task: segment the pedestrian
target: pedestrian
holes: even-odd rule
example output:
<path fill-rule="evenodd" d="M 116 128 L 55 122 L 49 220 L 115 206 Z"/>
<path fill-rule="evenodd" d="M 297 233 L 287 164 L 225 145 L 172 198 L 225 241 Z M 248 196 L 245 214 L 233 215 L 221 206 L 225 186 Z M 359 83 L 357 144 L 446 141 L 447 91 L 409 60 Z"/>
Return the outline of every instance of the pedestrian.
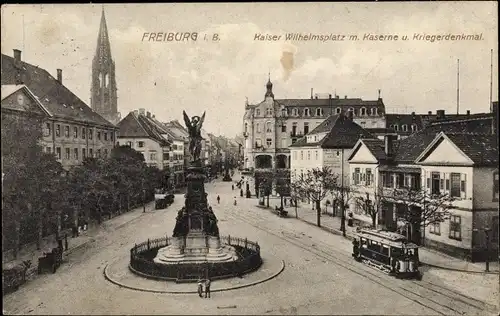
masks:
<path fill-rule="evenodd" d="M 210 278 L 207 278 L 205 281 L 205 298 L 210 298 L 210 288 L 211 282 Z"/>
<path fill-rule="evenodd" d="M 234 184 L 232 184 L 232 190 L 234 190 Z"/>
<path fill-rule="evenodd" d="M 199 297 L 203 297 L 203 283 L 201 277 L 199 277 L 198 282 L 198 291 L 197 289 L 199 296 Z"/>
<path fill-rule="evenodd" d="M 234 203 L 235 207 L 237 205 L 237 201 L 235 196 L 234 198 Z"/>
<path fill-rule="evenodd" d="M 221 196 L 217 195 L 217 203 L 220 204 L 220 197 Z"/>

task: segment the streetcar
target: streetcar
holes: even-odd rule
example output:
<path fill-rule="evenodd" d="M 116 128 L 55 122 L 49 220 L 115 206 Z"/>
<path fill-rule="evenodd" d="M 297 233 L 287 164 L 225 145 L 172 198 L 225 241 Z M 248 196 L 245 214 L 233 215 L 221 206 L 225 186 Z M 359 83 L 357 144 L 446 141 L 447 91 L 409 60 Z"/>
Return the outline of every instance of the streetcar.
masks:
<path fill-rule="evenodd" d="M 155 192 L 155 209 L 164 209 L 168 207 L 169 205 L 173 203 L 175 197 L 172 190 L 169 190 L 165 188 L 160 188 L 162 189 L 156 189 Z"/>
<path fill-rule="evenodd" d="M 359 229 L 355 234 L 353 242 L 353 251 L 352 256 L 358 261 L 380 270 L 397 278 L 406 279 L 414 279 L 421 280 L 422 276 L 418 268 L 419 264 L 418 251 L 418 247 L 415 243 L 408 242 L 405 236 L 392 232 L 384 230 L 366 229 Z"/>

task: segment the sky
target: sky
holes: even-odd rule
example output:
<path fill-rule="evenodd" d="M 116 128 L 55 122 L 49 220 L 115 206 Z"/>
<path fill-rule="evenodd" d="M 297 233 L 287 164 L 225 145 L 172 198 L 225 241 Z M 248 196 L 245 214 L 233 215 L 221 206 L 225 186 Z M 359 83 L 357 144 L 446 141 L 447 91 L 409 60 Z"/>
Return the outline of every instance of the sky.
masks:
<path fill-rule="evenodd" d="M 367 100 L 377 100 L 379 88 L 388 113 L 425 113 L 439 109 L 456 114 L 457 102 L 457 59 L 460 59 L 460 111 L 483 112 L 489 110 L 491 49 L 493 49 L 493 101 L 498 100 L 498 18 L 496 1 L 474 2 L 279 3 L 157 4 L 81 4 L 3 5 L 1 15 L 1 53 L 13 56 L 13 49 L 22 49 L 22 60 L 48 70 L 55 77 L 57 68 L 63 69 L 63 83 L 86 103 L 90 105 L 91 63 L 95 53 L 102 8 L 104 7 L 116 71 L 119 110 L 123 117 L 135 109 L 144 108 L 163 121 L 177 119 L 182 122 L 182 110 L 191 116 L 206 113 L 204 129 L 212 133 L 231 137 L 242 132 L 245 100 L 253 104 L 263 101 L 269 73 L 274 86 L 275 98 L 309 98 L 311 93 L 334 94 Z M 461 34 L 482 34 L 482 41 L 425 41 L 413 39 L 415 33 L 432 35 Z M 168 42 L 143 40 L 144 33 L 198 33 L 197 41 Z M 286 33 L 345 35 L 344 41 L 285 41 Z M 365 34 L 399 35 L 399 41 L 378 41 L 362 40 Z M 255 34 L 282 36 L 278 41 L 255 41 Z M 360 41 L 345 40 L 351 35 L 358 35 Z M 218 34 L 220 41 L 211 41 L 212 34 Z M 410 38 L 406 41 L 400 40 L 404 34 Z"/>

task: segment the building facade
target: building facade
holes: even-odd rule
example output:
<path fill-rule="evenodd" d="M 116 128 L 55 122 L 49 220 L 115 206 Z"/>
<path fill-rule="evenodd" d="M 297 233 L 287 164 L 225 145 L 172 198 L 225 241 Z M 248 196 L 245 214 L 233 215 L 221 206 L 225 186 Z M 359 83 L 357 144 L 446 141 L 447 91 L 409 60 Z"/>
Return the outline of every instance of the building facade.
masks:
<path fill-rule="evenodd" d="M 104 8 L 102 12 L 100 25 L 97 42 L 97 48 L 92 63 L 91 101 L 91 106 L 93 110 L 114 124 L 117 124 L 121 118 L 118 108 L 117 101 L 118 103 L 115 67 L 115 63 L 111 54 L 111 46 L 105 17 Z"/>
<path fill-rule="evenodd" d="M 30 99 L 26 94 L 28 90 L 42 107 L 46 109 L 48 116 L 43 122 L 43 147 L 46 152 L 54 153 L 63 166 L 67 170 L 73 166 L 81 164 L 86 157 L 107 157 L 115 145 L 117 129 L 114 125 L 92 110 L 63 84 L 62 69 L 57 69 L 57 77 L 55 78 L 48 72 L 41 68 L 22 61 L 20 50 L 14 49 L 14 58 L 2 54 L 2 85 L 13 91 L 11 95 L 20 106 Z M 6 102 L 11 102 L 9 98 Z"/>

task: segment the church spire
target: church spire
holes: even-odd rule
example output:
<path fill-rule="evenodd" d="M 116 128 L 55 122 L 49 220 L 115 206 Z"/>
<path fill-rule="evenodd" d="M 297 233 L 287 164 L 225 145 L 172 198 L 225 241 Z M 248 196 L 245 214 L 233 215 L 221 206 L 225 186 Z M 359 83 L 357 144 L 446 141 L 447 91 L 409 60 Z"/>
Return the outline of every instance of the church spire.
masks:
<path fill-rule="evenodd" d="M 266 85 L 267 90 L 265 96 L 265 98 L 270 97 L 272 97 L 274 100 L 274 93 L 273 95 L 272 89 L 273 85 L 270 79 L 270 71 L 268 74 L 268 81 Z"/>
<path fill-rule="evenodd" d="M 110 43 L 107 26 L 105 15 L 104 7 L 102 7 L 101 19 L 100 24 L 97 42 L 96 56 L 94 57 L 102 59 L 100 60 L 103 61 L 108 59 L 111 59 L 111 48 Z"/>

